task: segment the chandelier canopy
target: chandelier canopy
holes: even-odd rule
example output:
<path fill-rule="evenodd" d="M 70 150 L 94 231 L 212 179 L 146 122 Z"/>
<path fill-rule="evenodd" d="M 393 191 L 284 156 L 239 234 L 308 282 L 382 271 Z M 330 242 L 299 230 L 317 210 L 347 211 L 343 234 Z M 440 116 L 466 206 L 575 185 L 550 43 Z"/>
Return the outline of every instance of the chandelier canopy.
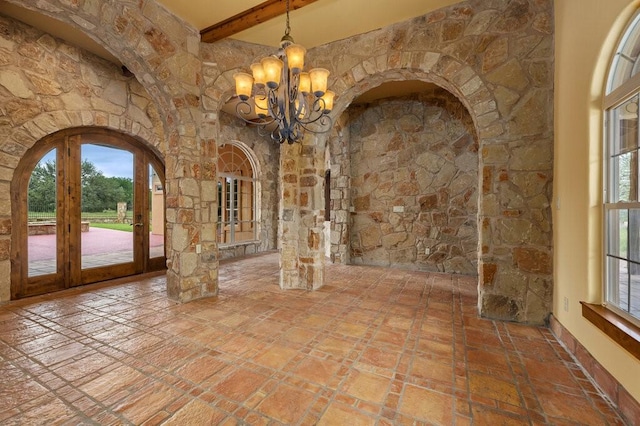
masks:
<path fill-rule="evenodd" d="M 262 134 L 270 133 L 272 139 L 280 143 L 286 142 L 292 144 L 301 140 L 306 130 L 312 133 L 324 133 L 330 130 L 332 123 L 329 114 L 332 109 L 335 93 L 326 89 L 329 71 L 323 68 L 315 68 L 307 72 L 303 72 L 306 49 L 302 46 L 294 43 L 290 35 L 289 16 L 289 0 L 287 0 L 285 33 L 281 40 L 281 46 L 276 55 L 265 57 L 260 61 L 251 65 L 252 74 L 241 72 L 235 74 L 236 93 L 239 99 L 236 109 L 237 116 L 246 122 L 257 126 Z"/>

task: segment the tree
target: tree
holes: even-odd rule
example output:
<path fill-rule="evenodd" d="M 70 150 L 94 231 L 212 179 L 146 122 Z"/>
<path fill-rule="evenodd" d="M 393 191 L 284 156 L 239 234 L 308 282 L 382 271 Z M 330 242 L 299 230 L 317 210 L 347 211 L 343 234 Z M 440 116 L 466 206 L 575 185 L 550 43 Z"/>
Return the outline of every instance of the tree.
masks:
<path fill-rule="evenodd" d="M 133 182 L 131 178 L 119 177 L 106 177 L 94 164 L 87 160 L 82 160 L 81 166 L 82 212 L 101 212 L 105 210 L 115 210 L 118 202 L 126 202 L 129 208 L 133 205 Z M 56 205 L 56 164 L 53 159 L 46 162 L 40 162 L 33 170 L 29 184 L 28 202 L 30 211 L 47 212 L 54 212 Z"/>
<path fill-rule="evenodd" d="M 50 160 L 46 162 L 39 162 L 34 169 L 29 182 L 28 199 L 29 211 L 38 212 L 54 212 L 56 209 L 56 164 L 54 160 Z"/>
<path fill-rule="evenodd" d="M 115 210 L 118 202 L 126 202 L 129 207 L 132 205 L 133 183 L 131 178 L 115 177 L 107 178 L 103 174 L 95 165 L 87 160 L 83 160 L 81 164 L 82 200 L 82 212 L 101 212 L 105 210 Z"/>

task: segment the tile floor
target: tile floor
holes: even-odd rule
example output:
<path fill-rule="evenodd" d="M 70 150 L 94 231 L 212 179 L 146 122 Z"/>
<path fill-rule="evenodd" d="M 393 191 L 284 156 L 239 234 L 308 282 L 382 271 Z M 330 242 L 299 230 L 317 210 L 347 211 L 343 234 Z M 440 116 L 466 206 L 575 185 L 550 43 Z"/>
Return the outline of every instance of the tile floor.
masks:
<path fill-rule="evenodd" d="M 267 254 L 221 264 L 219 297 L 179 305 L 165 298 L 165 277 L 149 278 L 130 283 L 97 285 L 0 305 L 0 424 L 127 424 L 208 425 L 212 424 L 391 425 L 420 424 L 462 425 L 625 424 L 548 330 L 477 318 L 475 280 L 465 277 L 358 266 L 327 265 L 327 285 L 317 292 L 281 291 L 278 286 L 278 255 Z"/>

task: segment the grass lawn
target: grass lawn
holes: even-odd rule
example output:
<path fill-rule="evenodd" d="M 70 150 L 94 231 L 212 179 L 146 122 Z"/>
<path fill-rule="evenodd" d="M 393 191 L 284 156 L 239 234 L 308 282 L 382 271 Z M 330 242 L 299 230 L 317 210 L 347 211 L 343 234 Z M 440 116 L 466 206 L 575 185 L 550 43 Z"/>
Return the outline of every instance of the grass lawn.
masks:
<path fill-rule="evenodd" d="M 108 229 L 123 231 L 132 232 L 133 230 L 133 226 L 129 224 L 125 223 L 91 223 L 90 226 L 92 227 Z"/>

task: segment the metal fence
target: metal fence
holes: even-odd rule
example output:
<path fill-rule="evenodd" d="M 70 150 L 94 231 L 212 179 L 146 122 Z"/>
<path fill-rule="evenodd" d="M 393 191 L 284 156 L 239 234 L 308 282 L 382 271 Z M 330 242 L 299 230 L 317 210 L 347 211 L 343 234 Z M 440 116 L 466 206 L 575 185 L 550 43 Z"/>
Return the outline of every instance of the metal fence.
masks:
<path fill-rule="evenodd" d="M 56 213 L 55 209 L 51 209 L 50 204 L 46 203 L 40 203 L 28 202 L 28 222 L 56 222 Z M 118 221 L 117 212 L 116 210 L 106 210 L 102 212 L 81 212 L 81 220 L 97 223 L 114 223 Z M 124 221 L 127 223 L 133 223 L 133 212 L 129 209 L 126 213 Z"/>

